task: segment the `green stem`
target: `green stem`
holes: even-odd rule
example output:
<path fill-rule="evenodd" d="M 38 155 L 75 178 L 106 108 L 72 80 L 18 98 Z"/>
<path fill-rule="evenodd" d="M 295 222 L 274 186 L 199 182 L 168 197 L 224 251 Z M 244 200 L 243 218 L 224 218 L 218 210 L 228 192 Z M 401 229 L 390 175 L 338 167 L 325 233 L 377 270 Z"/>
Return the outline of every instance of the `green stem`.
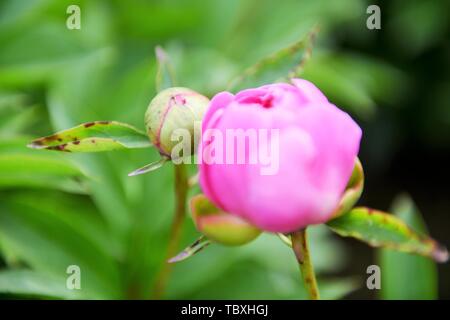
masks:
<path fill-rule="evenodd" d="M 171 264 L 167 262 L 171 258 L 178 252 L 178 245 L 181 234 L 184 219 L 186 212 L 186 202 L 188 190 L 188 179 L 185 166 L 184 164 L 174 165 L 175 171 L 175 211 L 169 237 L 169 242 L 166 254 L 166 258 L 163 262 L 163 265 L 155 283 L 154 292 L 154 299 L 161 299 L 164 294 L 165 288 L 171 272 Z"/>
<path fill-rule="evenodd" d="M 310 255 L 306 231 L 306 228 L 291 234 L 292 246 L 294 252 L 300 268 L 302 278 L 311 300 L 319 300 L 320 298 L 319 292 L 315 275 Z"/>

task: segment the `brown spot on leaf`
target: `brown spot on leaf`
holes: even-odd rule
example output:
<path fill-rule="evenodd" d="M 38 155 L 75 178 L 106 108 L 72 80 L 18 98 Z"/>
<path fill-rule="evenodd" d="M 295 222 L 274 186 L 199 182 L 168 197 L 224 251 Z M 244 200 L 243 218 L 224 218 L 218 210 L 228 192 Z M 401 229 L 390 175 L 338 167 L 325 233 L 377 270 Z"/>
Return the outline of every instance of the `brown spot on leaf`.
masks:
<path fill-rule="evenodd" d="M 55 135 L 51 135 L 37 140 L 39 140 L 45 142 L 49 142 L 59 140 L 57 141 L 62 141 L 59 139 L 61 139 L 59 135 L 53 134 Z"/>
<path fill-rule="evenodd" d="M 79 140 L 75 141 L 72 143 L 76 145 L 80 144 L 80 141 Z"/>
<path fill-rule="evenodd" d="M 85 123 L 84 126 L 86 128 L 88 128 L 95 125 L 95 122 L 87 122 L 89 123 Z"/>
<path fill-rule="evenodd" d="M 66 149 L 67 143 L 66 143 L 64 144 L 63 144 L 55 146 L 50 146 L 45 149 L 51 150 L 62 151 L 69 152 L 71 151 Z"/>

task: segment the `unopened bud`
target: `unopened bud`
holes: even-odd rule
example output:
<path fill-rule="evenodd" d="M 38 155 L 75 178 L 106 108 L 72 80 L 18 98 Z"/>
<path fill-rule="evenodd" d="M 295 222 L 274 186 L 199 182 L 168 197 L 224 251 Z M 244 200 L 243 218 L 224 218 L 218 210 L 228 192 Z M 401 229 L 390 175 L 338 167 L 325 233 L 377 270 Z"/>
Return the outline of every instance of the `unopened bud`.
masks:
<path fill-rule="evenodd" d="M 159 93 L 153 98 L 148 107 L 145 116 L 145 122 L 147 133 L 154 146 L 158 148 L 161 154 L 171 158 L 172 148 L 178 143 L 177 139 L 173 139 L 173 135 L 174 131 L 181 129 L 189 134 L 191 147 L 191 154 L 195 153 L 194 136 L 194 128 L 196 121 L 200 123 L 209 103 L 209 99 L 202 95 L 190 89 L 181 87 L 173 87 L 164 90 Z"/>
<path fill-rule="evenodd" d="M 231 246 L 237 246 L 245 244 L 257 238 L 261 232 L 260 230 L 239 217 L 225 212 L 215 207 L 203 194 L 195 196 L 191 200 L 191 204 L 192 216 L 197 229 L 209 239 L 220 244 Z"/>

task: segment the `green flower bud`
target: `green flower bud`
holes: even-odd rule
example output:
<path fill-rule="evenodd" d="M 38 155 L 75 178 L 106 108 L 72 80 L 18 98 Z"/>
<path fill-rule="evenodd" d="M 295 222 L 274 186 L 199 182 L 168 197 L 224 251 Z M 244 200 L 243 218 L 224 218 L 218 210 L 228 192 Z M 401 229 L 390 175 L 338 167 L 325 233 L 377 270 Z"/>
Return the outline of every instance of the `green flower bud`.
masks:
<path fill-rule="evenodd" d="M 234 215 L 224 212 L 217 208 L 202 194 L 192 197 L 190 204 L 191 206 L 192 216 L 197 229 L 209 239 L 218 243 L 229 246 L 237 246 L 245 244 L 255 239 L 260 235 L 261 231 L 244 220 Z"/>
<path fill-rule="evenodd" d="M 356 158 L 355 165 L 351 176 L 344 192 L 342 196 L 338 206 L 332 216 L 333 219 L 338 217 L 350 211 L 359 199 L 363 191 L 364 185 L 364 174 L 362 165 L 359 159 L 360 158 Z"/>
<path fill-rule="evenodd" d="M 190 89 L 181 87 L 172 87 L 162 91 L 155 96 L 150 103 L 145 114 L 145 122 L 147 133 L 154 146 L 158 148 L 161 154 L 171 158 L 172 148 L 179 143 L 177 136 L 179 135 L 173 132 L 179 129 L 184 129 L 184 134 L 189 134 L 190 154 L 183 154 L 183 157 L 188 156 L 194 153 L 196 146 L 194 145 L 195 135 L 194 128 L 196 122 L 200 123 L 209 103 L 209 99 L 202 95 Z"/>

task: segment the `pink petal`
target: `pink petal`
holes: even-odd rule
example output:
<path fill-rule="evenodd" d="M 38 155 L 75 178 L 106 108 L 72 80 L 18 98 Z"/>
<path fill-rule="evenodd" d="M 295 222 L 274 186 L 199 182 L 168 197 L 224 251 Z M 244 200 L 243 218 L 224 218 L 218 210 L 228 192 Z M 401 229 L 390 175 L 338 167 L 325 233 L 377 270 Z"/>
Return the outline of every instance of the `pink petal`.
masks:
<path fill-rule="evenodd" d="M 293 78 L 295 79 L 291 79 L 291 81 L 300 91 L 304 99 L 309 102 L 321 102 L 325 103 L 329 101 L 328 100 L 322 92 L 312 83 L 306 80 L 297 78 Z"/>

